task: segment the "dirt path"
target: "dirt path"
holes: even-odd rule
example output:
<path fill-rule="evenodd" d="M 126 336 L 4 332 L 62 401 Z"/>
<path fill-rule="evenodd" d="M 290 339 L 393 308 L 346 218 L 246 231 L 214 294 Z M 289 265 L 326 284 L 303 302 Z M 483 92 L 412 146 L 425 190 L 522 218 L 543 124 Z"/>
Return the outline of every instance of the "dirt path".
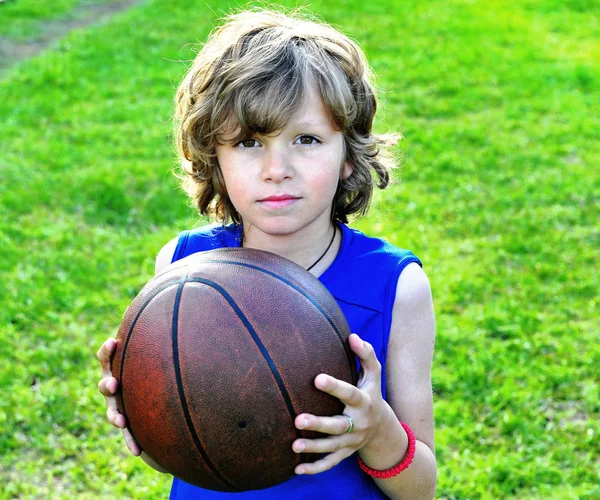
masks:
<path fill-rule="evenodd" d="M 83 5 L 71 12 L 68 19 L 59 19 L 40 22 L 41 34 L 34 39 L 20 42 L 0 37 L 0 71 L 4 70 L 18 61 L 35 56 L 44 50 L 55 45 L 58 41 L 66 36 L 73 30 L 105 22 L 114 15 L 130 8 L 144 0 L 117 0 L 107 4 Z"/>

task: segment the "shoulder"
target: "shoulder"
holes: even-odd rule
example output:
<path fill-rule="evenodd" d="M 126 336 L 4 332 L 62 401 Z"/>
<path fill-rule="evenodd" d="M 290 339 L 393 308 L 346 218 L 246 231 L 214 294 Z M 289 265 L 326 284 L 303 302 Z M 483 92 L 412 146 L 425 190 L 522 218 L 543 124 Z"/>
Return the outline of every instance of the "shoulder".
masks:
<path fill-rule="evenodd" d="M 341 224 L 343 235 L 342 244 L 338 256 L 330 268 L 320 278 L 329 289 L 332 294 L 340 301 L 364 307 L 382 314 L 382 326 L 384 333 L 384 342 L 387 342 L 398 279 L 408 265 L 415 262 L 417 267 L 421 266 L 421 260 L 409 250 L 397 247 L 379 238 L 368 236 L 356 229 Z"/>
<path fill-rule="evenodd" d="M 159 273 L 172 262 L 173 257 L 178 243 L 179 236 L 174 238 L 165 244 L 160 250 L 157 255 L 155 263 L 155 274 Z"/>
<path fill-rule="evenodd" d="M 346 239 L 344 266 L 362 268 L 364 274 L 378 280 L 387 278 L 389 288 L 394 286 L 405 267 L 413 262 L 421 265 L 420 259 L 411 251 L 394 245 L 380 238 L 369 236 L 355 229 L 346 228 L 343 235 Z"/>
<path fill-rule="evenodd" d="M 389 342 L 389 354 L 397 360 L 402 358 L 402 365 L 408 370 L 415 370 L 414 375 L 428 378 L 432 359 L 436 330 L 434 309 L 430 284 L 426 274 L 418 264 L 412 262 L 401 272 L 396 285 L 396 294 L 393 306 L 392 319 Z"/>
<path fill-rule="evenodd" d="M 430 283 L 426 274 L 418 262 L 411 262 L 404 267 L 398 278 L 396 285 L 396 292 L 394 304 L 394 308 L 407 308 L 412 309 L 429 305 L 432 301 L 432 297 Z"/>
<path fill-rule="evenodd" d="M 410 344 L 421 343 L 424 347 L 433 349 L 433 343 L 435 335 L 435 319 L 431 289 L 428 277 L 423 270 L 416 262 L 408 264 L 398 277 L 392 315 L 392 326 L 389 340 L 405 345 Z"/>
<path fill-rule="evenodd" d="M 226 226 L 215 224 L 199 227 L 195 229 L 182 231 L 177 237 L 171 240 L 161 248 L 156 258 L 155 271 L 157 273 L 161 271 L 172 262 L 183 258 L 194 253 L 225 247 L 234 246 L 238 246 L 241 239 L 241 226 L 236 226 L 232 224 Z"/>
<path fill-rule="evenodd" d="M 422 265 L 420 259 L 409 250 L 397 247 L 380 238 L 368 236 L 358 230 L 342 225 L 343 233 L 343 238 L 338 268 L 345 273 L 350 272 L 360 274 L 362 279 L 382 281 L 382 279 L 386 281 L 388 286 L 394 285 L 403 269 L 412 262 Z"/>

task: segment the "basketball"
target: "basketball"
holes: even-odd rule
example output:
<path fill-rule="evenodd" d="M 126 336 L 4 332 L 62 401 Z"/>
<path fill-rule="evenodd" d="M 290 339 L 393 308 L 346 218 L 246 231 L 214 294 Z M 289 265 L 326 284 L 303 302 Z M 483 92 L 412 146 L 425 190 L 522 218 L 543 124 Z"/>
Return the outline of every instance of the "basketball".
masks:
<path fill-rule="evenodd" d="M 146 454 L 171 474 L 191 484 L 208 489 L 235 492 L 266 488 L 283 482 L 295 476 L 294 469 L 299 463 L 316 461 L 319 455 L 292 452 L 292 441 L 301 437 L 313 439 L 324 435 L 295 429 L 294 417 L 305 412 L 321 416 L 340 415 L 345 407 L 339 400 L 314 388 L 314 378 L 321 372 L 356 385 L 356 358 L 348 344 L 349 328 L 342 312 L 335 300 L 317 278 L 295 263 L 271 253 L 243 248 L 224 248 L 191 255 L 168 266 L 145 286 L 126 311 L 118 332 L 112 371 L 120 386 L 117 399 L 120 412 L 126 417 L 129 430 Z"/>

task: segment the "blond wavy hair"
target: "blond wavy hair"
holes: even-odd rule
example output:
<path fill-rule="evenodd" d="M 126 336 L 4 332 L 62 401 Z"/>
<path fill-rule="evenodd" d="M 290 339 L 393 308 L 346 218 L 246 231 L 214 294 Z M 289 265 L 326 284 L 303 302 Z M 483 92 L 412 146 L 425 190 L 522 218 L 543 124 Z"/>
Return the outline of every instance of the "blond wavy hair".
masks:
<path fill-rule="evenodd" d="M 270 134 L 281 131 L 302 102 L 307 83 L 311 82 L 319 93 L 334 125 L 344 136 L 345 160 L 352 166 L 352 175 L 339 182 L 332 206 L 332 219 L 346 223 L 350 214 L 364 215 L 368 211 L 375 183 L 381 190 L 389 184 L 391 170 L 396 163 L 389 149 L 397 140 L 399 135 L 373 135 L 372 129 L 377 103 L 371 72 L 363 52 L 357 44 L 332 27 L 298 12 L 290 13 L 262 9 L 244 11 L 228 16 L 222 26 L 212 31 L 177 90 L 175 100 L 176 144 L 183 172 L 183 186 L 202 215 L 211 216 L 224 223 L 230 219 L 240 225 L 242 220 L 229 198 L 216 155 L 219 137 L 233 126 L 241 129 L 237 140 L 250 137 L 255 133 Z"/>

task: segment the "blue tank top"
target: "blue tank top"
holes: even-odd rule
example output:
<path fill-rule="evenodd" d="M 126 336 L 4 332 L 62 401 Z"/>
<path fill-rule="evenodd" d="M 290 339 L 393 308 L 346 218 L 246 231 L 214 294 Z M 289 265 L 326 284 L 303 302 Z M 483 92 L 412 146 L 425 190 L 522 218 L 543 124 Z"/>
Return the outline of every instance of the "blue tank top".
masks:
<path fill-rule="evenodd" d="M 409 251 L 397 248 L 380 239 L 368 237 L 361 232 L 339 223 L 342 234 L 341 247 L 334 261 L 319 279 L 334 297 L 345 315 L 351 330 L 373 345 L 382 367 L 382 395 L 386 398 L 385 372 L 388 342 L 397 282 L 401 272 L 410 263 L 415 262 L 421 265 L 420 260 Z M 239 493 L 219 492 L 196 487 L 174 477 L 170 496 L 170 500 L 199 499 L 205 500 L 222 499 L 316 500 L 327 499 L 362 500 L 387 498 L 370 478 L 360 470 L 355 456 L 351 456 L 330 470 L 316 475 L 299 475 L 288 481 L 270 488 Z M 242 226 L 230 225 L 226 226 L 214 225 L 180 233 L 172 262 L 197 252 L 226 247 L 239 247 L 241 243 Z"/>

